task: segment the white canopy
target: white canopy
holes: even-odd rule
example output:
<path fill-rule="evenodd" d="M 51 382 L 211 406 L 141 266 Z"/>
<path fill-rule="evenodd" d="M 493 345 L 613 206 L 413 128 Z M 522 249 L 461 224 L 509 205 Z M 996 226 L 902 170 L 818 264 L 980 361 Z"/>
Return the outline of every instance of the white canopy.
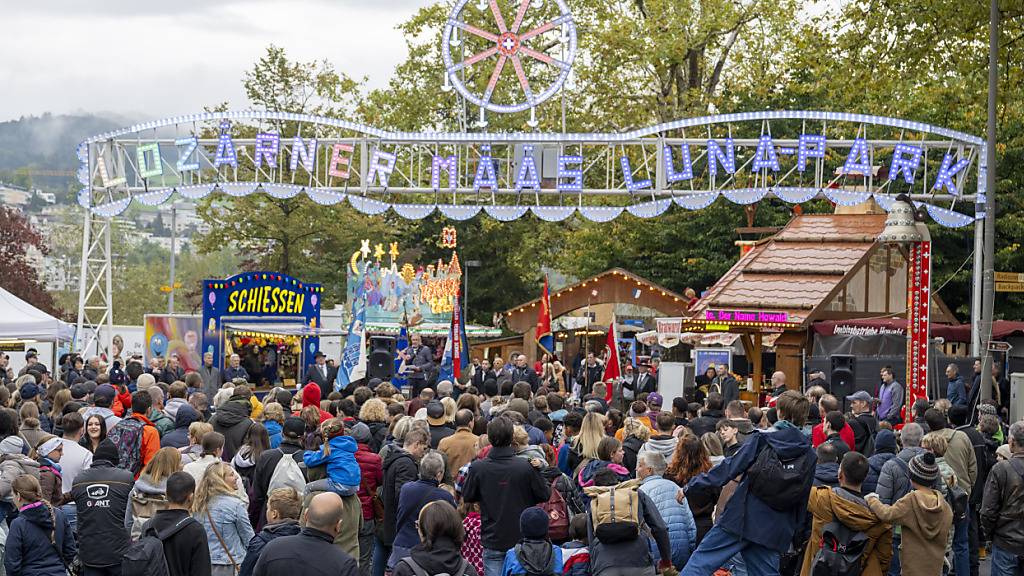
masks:
<path fill-rule="evenodd" d="M 0 287 L 0 339 L 17 339 L 47 341 L 69 341 L 74 338 L 75 327 L 42 311 Z"/>

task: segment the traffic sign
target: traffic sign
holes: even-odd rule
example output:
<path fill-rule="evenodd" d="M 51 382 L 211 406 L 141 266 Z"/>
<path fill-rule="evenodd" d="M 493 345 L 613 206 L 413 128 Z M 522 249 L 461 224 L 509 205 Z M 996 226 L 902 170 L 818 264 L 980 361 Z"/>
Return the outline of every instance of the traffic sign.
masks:
<path fill-rule="evenodd" d="M 1002 272 L 994 272 L 994 278 L 995 282 L 1024 283 L 1024 273 Z"/>
<path fill-rule="evenodd" d="M 1003 353 L 1008 352 L 1013 348 L 1008 342 L 1002 341 L 989 341 L 987 346 L 987 350 L 991 352 L 1001 352 Z"/>
<path fill-rule="evenodd" d="M 995 292 L 1024 292 L 1024 282 L 995 282 Z"/>

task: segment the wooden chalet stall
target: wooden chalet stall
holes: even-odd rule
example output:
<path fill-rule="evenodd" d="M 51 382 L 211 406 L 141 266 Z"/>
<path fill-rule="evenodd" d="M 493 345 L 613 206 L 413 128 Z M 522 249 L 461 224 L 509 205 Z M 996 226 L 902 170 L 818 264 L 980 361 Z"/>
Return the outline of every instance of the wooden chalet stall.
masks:
<path fill-rule="evenodd" d="M 560 289 L 550 291 L 550 302 L 553 331 L 559 317 L 570 315 L 585 315 L 589 309 L 594 317 L 593 322 L 603 325 L 598 335 L 606 331 L 611 315 L 610 310 L 620 305 L 627 305 L 651 312 L 647 315 L 652 321 L 655 316 L 682 316 L 686 308 L 685 297 L 623 269 L 614 268 Z M 507 327 L 512 331 L 522 335 L 519 349 L 526 354 L 530 363 L 536 360 L 539 349 L 536 343 L 536 325 L 540 298 L 526 302 L 504 312 Z M 592 336 L 598 327 L 588 324 L 584 331 L 587 337 Z M 563 357 L 570 358 L 579 350 L 567 350 Z M 595 346 L 594 352 L 600 352 L 600 348 Z"/>
<path fill-rule="evenodd" d="M 907 303 L 907 267 L 905 254 L 899 249 L 877 243 L 876 239 L 883 230 L 886 216 L 875 206 L 862 206 L 858 213 L 799 215 L 793 217 L 781 231 L 753 245 L 728 272 L 709 288 L 684 320 L 683 332 L 725 332 L 739 334 L 750 366 L 754 392 L 760 392 L 765 379 L 762 357 L 765 336 L 775 335 L 775 369 L 786 373 L 789 388 L 799 389 L 801 385 L 805 350 L 809 349 L 811 339 L 810 328 L 815 321 L 904 316 Z M 956 319 L 938 296 L 932 296 L 932 323 L 956 323 Z"/>

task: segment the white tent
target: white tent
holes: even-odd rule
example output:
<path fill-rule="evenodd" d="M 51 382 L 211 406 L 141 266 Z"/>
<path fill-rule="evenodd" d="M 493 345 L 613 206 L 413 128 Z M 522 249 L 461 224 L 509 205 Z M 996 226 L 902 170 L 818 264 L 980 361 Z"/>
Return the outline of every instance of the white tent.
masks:
<path fill-rule="evenodd" d="M 3 288 L 0 288 L 0 340 L 27 340 L 49 342 L 69 341 L 73 339 L 75 331 L 75 327 L 44 312 L 15 296 Z"/>

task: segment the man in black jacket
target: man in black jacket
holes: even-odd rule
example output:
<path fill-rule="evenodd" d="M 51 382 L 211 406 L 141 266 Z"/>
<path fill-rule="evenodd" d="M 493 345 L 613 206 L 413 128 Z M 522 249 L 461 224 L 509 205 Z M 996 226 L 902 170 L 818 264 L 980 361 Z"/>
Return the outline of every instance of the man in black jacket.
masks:
<path fill-rule="evenodd" d="M 710 392 L 705 401 L 705 407 L 701 412 L 700 417 L 694 419 L 689 422 L 690 427 L 694 434 L 699 438 L 708 432 L 716 432 L 717 422 L 725 417 L 723 410 L 723 396 L 717 392 Z"/>
<path fill-rule="evenodd" d="M 596 534 L 592 516 L 588 515 L 588 530 L 591 574 L 610 573 L 627 574 L 641 576 L 654 576 L 656 572 L 660 572 L 672 566 L 671 546 L 668 529 L 655 504 L 645 492 L 638 490 L 638 518 L 642 519 L 654 540 L 661 560 L 657 567 L 652 556 L 648 536 L 642 532 L 633 538 L 626 538 L 612 542 L 602 542 Z M 606 468 L 594 474 L 594 486 L 616 486 L 621 481 L 615 472 Z"/>
<path fill-rule="evenodd" d="M 977 476 L 970 495 L 970 522 L 968 529 L 969 560 L 971 569 L 971 576 L 977 576 L 980 564 L 979 549 L 979 529 L 980 519 L 979 514 L 986 482 L 989 475 L 989 468 L 985 438 L 977 428 L 968 424 L 969 411 L 966 406 L 956 405 L 951 407 L 948 413 L 948 419 L 955 429 L 964 432 L 970 441 L 977 461 Z"/>
<path fill-rule="evenodd" d="M 72 487 L 71 494 L 76 505 L 79 557 L 87 572 L 92 574 L 116 576 L 120 574 L 122 557 L 130 542 L 130 535 L 125 526 L 125 516 L 134 482 L 132 472 L 117 467 L 119 460 L 118 450 L 111 440 L 105 439 L 97 448 L 93 456 L 92 467 L 78 474 Z"/>
<path fill-rule="evenodd" d="M 250 398 L 252 394 L 247 385 L 239 385 L 234 388 L 233 396 L 222 406 L 217 408 L 217 411 L 211 422 L 215 431 L 225 435 L 225 444 L 222 459 L 227 462 L 231 462 L 235 453 L 244 442 L 245 436 L 251 424 L 250 414 L 252 409 Z"/>
<path fill-rule="evenodd" d="M 482 527 L 481 535 L 485 576 L 501 576 L 506 551 L 513 548 L 521 538 L 519 520 L 524 509 L 549 500 L 551 487 L 537 469 L 524 459 L 516 457 L 512 444 L 513 422 L 502 415 L 488 423 L 487 434 L 492 447 L 487 458 L 472 463 L 463 487 L 463 497 L 466 502 L 480 502 Z"/>
<path fill-rule="evenodd" d="M 415 481 L 418 477 L 418 461 L 429 448 L 429 434 L 421 429 L 412 429 L 405 435 L 403 448 L 392 447 L 383 463 L 383 482 L 381 497 L 384 509 L 383 527 L 380 540 L 375 548 L 373 563 L 375 574 L 384 574 L 384 564 L 389 557 L 396 533 L 396 523 L 399 499 L 402 487 L 405 483 Z"/>
<path fill-rule="evenodd" d="M 511 376 L 511 380 L 514 384 L 520 382 L 525 382 L 529 383 L 531 390 L 535 393 L 539 389 L 540 381 L 536 373 L 527 363 L 527 358 L 525 354 L 521 354 L 516 357 L 515 364 L 512 370 Z"/>
<path fill-rule="evenodd" d="M 855 445 L 851 448 L 869 458 L 873 453 L 873 441 L 878 429 L 878 422 L 872 411 L 872 404 L 874 400 L 870 394 L 862 390 L 846 397 L 850 404 L 852 417 L 847 420 L 854 433 Z"/>
<path fill-rule="evenodd" d="M 273 540 L 264 547 L 254 571 L 254 576 L 358 576 L 357 562 L 333 543 L 336 536 L 344 529 L 343 522 L 344 509 L 341 497 L 334 492 L 323 492 L 313 497 L 305 514 L 305 526 L 298 535 L 281 537 Z"/>
<path fill-rule="evenodd" d="M 287 456 L 293 458 L 306 476 L 306 471 L 303 459 L 304 451 L 302 443 L 302 438 L 305 431 L 305 425 L 300 417 L 291 416 L 286 418 L 282 428 L 282 440 L 277 449 L 265 450 L 258 459 L 255 465 L 252 478 L 253 506 L 259 506 L 261 519 L 266 511 L 270 481 L 282 457 Z"/>
<path fill-rule="evenodd" d="M 212 568 L 206 531 L 200 523 L 191 517 L 190 510 L 195 489 L 195 481 L 191 474 L 184 472 L 175 472 L 167 479 L 166 490 L 168 503 L 166 508 L 156 512 L 153 518 L 146 526 L 162 536 L 164 553 L 168 569 L 169 576 L 210 576 Z"/>

